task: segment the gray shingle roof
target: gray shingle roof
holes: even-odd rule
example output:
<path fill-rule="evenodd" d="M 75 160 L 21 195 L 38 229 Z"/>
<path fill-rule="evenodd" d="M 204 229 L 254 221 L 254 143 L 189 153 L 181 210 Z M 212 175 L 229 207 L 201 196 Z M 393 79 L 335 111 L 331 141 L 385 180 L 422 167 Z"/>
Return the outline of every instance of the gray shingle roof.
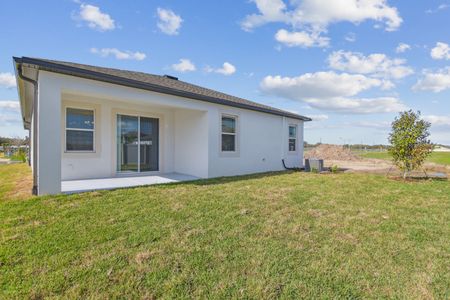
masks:
<path fill-rule="evenodd" d="M 204 101 L 268 113 L 306 121 L 310 121 L 310 118 L 258 103 L 192 84 L 179 80 L 173 79 L 163 76 L 139 72 L 101 67 L 76 63 L 33 58 L 24 57 L 20 58 L 14 58 L 15 63 L 36 66 L 41 70 L 43 70 L 111 83 L 153 91 L 168 94 L 185 97 L 197 100 Z"/>

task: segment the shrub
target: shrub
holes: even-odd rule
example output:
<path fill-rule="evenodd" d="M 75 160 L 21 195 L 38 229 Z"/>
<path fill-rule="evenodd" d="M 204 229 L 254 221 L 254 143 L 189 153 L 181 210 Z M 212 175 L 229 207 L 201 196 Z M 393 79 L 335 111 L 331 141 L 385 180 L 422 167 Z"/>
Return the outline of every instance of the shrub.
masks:
<path fill-rule="evenodd" d="M 430 123 L 425 121 L 420 118 L 420 112 L 415 113 L 411 110 L 400 113 L 400 117 L 396 117 L 392 125 L 392 129 L 389 137 L 389 141 L 391 145 L 388 152 L 392 155 L 394 164 L 403 172 L 403 178 L 406 178 L 410 172 L 421 167 L 426 159 L 431 153 L 433 149 L 433 145 L 428 138 L 430 134 L 429 131 Z"/>
<path fill-rule="evenodd" d="M 336 165 L 332 165 L 330 168 L 331 173 L 337 173 L 339 169 L 340 168 Z"/>
<path fill-rule="evenodd" d="M 20 161 L 24 163 L 27 161 L 27 156 L 26 151 L 22 150 L 24 149 L 19 149 L 19 151 L 11 157 L 11 160 L 18 161 Z"/>

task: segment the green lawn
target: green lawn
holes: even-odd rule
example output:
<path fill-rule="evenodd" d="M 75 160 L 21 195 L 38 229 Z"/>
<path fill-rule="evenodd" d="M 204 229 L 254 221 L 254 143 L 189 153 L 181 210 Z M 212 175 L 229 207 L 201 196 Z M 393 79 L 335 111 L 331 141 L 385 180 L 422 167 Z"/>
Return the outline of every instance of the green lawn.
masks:
<path fill-rule="evenodd" d="M 429 162 L 440 164 L 450 165 L 450 152 L 433 152 L 427 160 Z M 366 158 L 386 159 L 387 160 L 391 159 L 391 157 L 388 152 L 367 152 L 365 153 L 360 153 L 360 155 Z"/>
<path fill-rule="evenodd" d="M 339 174 L 325 175 L 301 173 L 278 173 L 111 191 L 105 191 L 66 196 L 51 196 L 14 200 L 7 197 L 15 183 L 11 171 L 27 173 L 26 165 L 0 167 L 0 299 L 57 297 L 70 298 L 318 298 L 397 298 L 449 299 L 450 294 L 450 184 L 446 181 L 400 182 L 376 175 L 358 174 Z"/>
<path fill-rule="evenodd" d="M 32 182 L 32 178 L 31 174 L 30 169 L 25 163 L 19 163 L 21 164 L 0 165 L 0 203 L 2 203 L 4 199 L 17 200 L 21 199 L 28 198 L 31 190 Z"/>

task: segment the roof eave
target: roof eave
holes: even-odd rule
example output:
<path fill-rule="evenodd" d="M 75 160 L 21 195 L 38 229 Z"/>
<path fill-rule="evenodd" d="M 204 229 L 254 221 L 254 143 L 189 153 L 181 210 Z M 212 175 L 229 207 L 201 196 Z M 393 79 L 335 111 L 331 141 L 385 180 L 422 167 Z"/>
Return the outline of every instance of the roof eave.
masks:
<path fill-rule="evenodd" d="M 21 63 L 21 58 L 17 57 L 13 57 L 13 63 L 16 80 L 17 91 L 19 99 L 21 111 L 21 114 L 23 126 L 25 130 L 29 130 L 31 127 L 31 116 L 27 117 L 25 112 L 26 110 L 26 104 L 25 93 L 22 89 L 23 84 L 25 84 L 23 80 L 20 77 L 18 73 L 18 69 L 22 62 Z"/>

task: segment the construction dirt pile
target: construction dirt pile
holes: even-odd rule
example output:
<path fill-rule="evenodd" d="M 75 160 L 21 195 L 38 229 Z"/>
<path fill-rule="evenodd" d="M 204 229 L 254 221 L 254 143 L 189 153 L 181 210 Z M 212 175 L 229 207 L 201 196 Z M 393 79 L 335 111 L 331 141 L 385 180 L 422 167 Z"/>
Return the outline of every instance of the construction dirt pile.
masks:
<path fill-rule="evenodd" d="M 351 150 L 338 145 L 322 144 L 304 153 L 305 158 L 315 158 L 327 160 L 332 160 L 353 161 L 358 161 L 362 159 L 355 154 Z"/>

